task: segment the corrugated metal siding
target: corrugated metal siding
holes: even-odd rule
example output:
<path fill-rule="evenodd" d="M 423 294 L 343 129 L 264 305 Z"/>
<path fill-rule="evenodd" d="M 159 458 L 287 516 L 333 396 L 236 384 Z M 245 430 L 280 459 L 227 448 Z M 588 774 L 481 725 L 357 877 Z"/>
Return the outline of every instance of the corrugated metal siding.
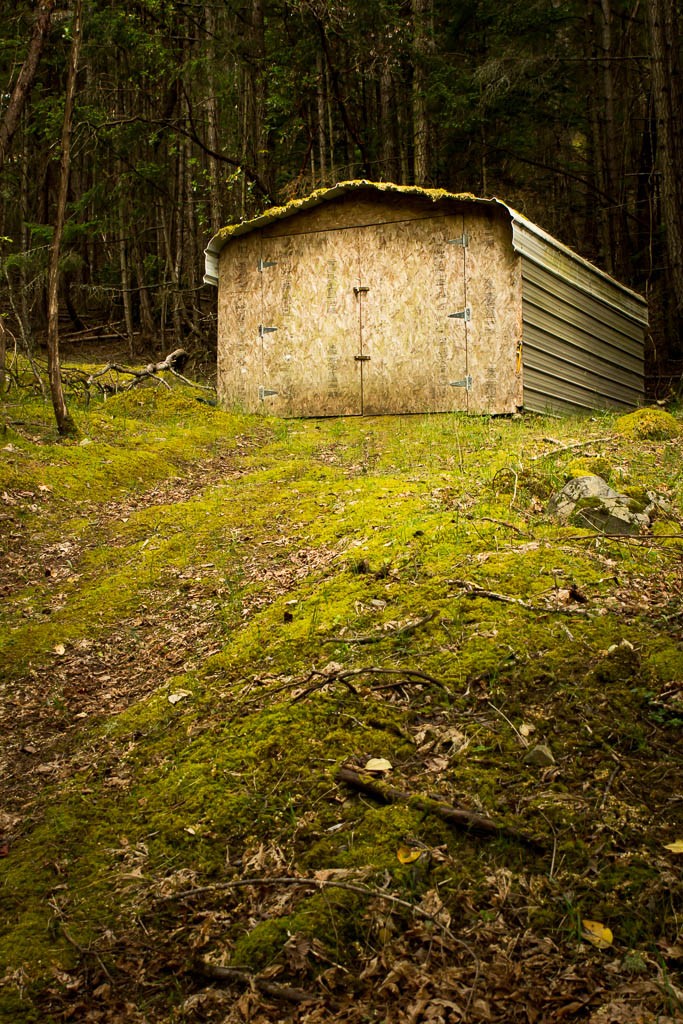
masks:
<path fill-rule="evenodd" d="M 580 258 L 513 212 L 513 245 L 522 260 L 524 407 L 532 411 L 575 412 L 588 409 L 611 408 L 631 408 L 642 403 L 644 396 L 644 332 L 647 325 L 647 306 L 642 298 Z"/>

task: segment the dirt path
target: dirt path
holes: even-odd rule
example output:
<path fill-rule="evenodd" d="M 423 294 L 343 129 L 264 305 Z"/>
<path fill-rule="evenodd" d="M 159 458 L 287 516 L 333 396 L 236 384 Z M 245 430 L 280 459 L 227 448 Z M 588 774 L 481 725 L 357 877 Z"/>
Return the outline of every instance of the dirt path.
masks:
<path fill-rule="evenodd" d="M 0 683 L 0 727 L 7 738 L 0 749 L 0 776 L 3 780 L 3 806 L 0 812 L 0 833 L 13 838 L 21 833 L 31 814 L 31 805 L 45 782 L 55 783 L 70 776 L 83 762 L 81 735 L 99 721 L 123 711 L 177 674 L 188 671 L 220 649 L 226 633 L 216 610 L 219 599 L 211 590 L 211 580 L 218 575 L 214 566 L 205 565 L 171 573 L 168 592 L 146 597 L 134 614 L 120 620 L 95 639 L 83 639 L 69 646 L 57 645 L 49 662 L 32 667 L 25 676 Z M 157 484 L 146 492 L 98 505 L 88 503 L 74 511 L 90 517 L 92 525 L 84 537 L 68 536 L 56 542 L 42 543 L 39 535 L 9 530 L 0 595 L 10 603 L 28 587 L 44 595 L 45 614 L 57 600 L 66 578 L 73 574 L 87 551 L 101 544 L 114 526 L 134 516 L 139 510 L 186 502 L 210 488 L 249 474 L 250 470 L 239 465 L 239 457 L 255 445 L 238 440 L 237 449 L 189 465 L 181 476 Z M 317 561 L 313 552 L 306 557 L 281 547 L 276 555 L 264 544 L 245 555 L 243 573 L 263 582 L 261 601 L 271 600 Z M 7 495 L 6 508 L 22 509 L 26 503 L 40 500 L 40 493 Z M 182 590 L 182 606 L 178 602 L 179 586 Z"/>

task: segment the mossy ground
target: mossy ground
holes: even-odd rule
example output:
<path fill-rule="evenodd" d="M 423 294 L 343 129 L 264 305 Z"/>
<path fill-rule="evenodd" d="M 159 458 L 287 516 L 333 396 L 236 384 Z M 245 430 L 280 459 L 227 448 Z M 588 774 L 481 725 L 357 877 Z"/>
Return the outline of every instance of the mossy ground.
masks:
<path fill-rule="evenodd" d="M 681 956 L 681 860 L 665 845 L 683 837 L 679 791 L 683 726 L 682 572 L 683 444 L 680 438 L 634 441 L 616 432 L 613 419 L 515 421 L 448 416 L 282 422 L 230 415 L 198 403 L 188 389 L 143 388 L 75 412 L 80 440 L 59 442 L 43 402 L 23 395 L 5 406 L 0 471 L 3 516 L 2 713 L 5 723 L 3 828 L 10 845 L 0 864 L 3 906 L 1 1019 L 9 1021 L 378 1020 L 546 1020 L 579 1004 L 587 1020 L 674 1020 L 682 1009 L 674 978 Z M 555 523 L 544 513 L 548 497 L 575 471 L 578 458 L 608 468 L 617 484 L 665 494 L 672 505 L 644 538 L 607 538 Z M 486 814 L 540 841 L 539 850 L 505 837 L 482 840 L 402 802 L 386 807 L 346 790 L 335 778 L 342 763 L 364 764 L 369 757 L 388 758 L 395 788 Z M 207 980 L 208 964 L 244 968 L 281 985 L 306 989 L 312 1001 L 283 1005 L 276 993 Z M 610 926 L 615 943 L 601 952 L 580 938 L 582 917 Z M 536 742 L 550 747 L 556 762 L 544 768 L 524 761 Z M 411 864 L 396 855 L 407 842 L 420 854 Z M 452 1016 L 433 1016 L 445 1000 Z"/>

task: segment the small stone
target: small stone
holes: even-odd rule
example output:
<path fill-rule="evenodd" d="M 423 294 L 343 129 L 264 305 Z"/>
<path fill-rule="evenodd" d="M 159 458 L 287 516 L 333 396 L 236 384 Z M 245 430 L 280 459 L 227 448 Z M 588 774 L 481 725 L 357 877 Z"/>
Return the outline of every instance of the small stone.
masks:
<path fill-rule="evenodd" d="M 639 535 L 650 526 L 649 516 L 632 508 L 633 502 L 628 496 L 616 492 L 599 476 L 587 475 L 570 480 L 561 491 L 552 497 L 548 506 L 549 514 L 562 521 L 583 527 L 589 526 L 606 534 L 615 535 Z"/>
<path fill-rule="evenodd" d="M 555 759 L 550 749 L 547 745 L 540 744 L 535 746 L 528 750 L 523 759 L 525 763 L 535 765 L 541 767 L 546 767 L 555 764 Z"/>

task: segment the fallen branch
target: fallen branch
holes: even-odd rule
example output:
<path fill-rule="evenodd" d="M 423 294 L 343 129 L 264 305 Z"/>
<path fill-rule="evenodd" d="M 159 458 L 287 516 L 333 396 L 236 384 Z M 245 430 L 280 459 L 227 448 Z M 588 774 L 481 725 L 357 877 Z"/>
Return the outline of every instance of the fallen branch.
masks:
<path fill-rule="evenodd" d="M 508 521 L 485 516 L 468 515 L 465 517 L 468 521 L 477 522 L 489 522 L 498 525 L 515 532 L 520 536 L 525 537 L 529 537 L 533 535 L 514 524 Z"/>
<path fill-rule="evenodd" d="M 165 372 L 169 372 L 188 385 L 207 391 L 214 392 L 212 387 L 200 384 L 186 377 L 182 373 L 189 357 L 186 351 L 181 348 L 171 352 L 163 359 L 154 363 L 147 364 L 141 371 L 116 363 L 109 363 L 101 370 L 90 375 L 87 379 L 86 384 L 93 384 L 100 378 L 111 372 L 129 376 L 133 378 L 121 390 L 129 390 L 146 380 L 152 380 L 170 389 L 170 385 L 159 374 Z"/>
<path fill-rule="evenodd" d="M 130 376 L 134 379 L 125 385 L 121 390 L 129 390 L 136 386 L 144 380 L 152 380 L 157 383 L 162 384 L 170 390 L 170 386 L 163 378 L 159 377 L 153 370 L 148 367 L 141 371 L 134 370 L 116 363 L 108 363 L 102 370 L 95 374 L 91 374 L 86 383 L 91 384 L 111 371 L 121 374 L 125 374 Z"/>
<path fill-rule="evenodd" d="M 533 457 L 529 460 L 533 462 L 577 449 L 605 443 L 614 440 L 614 435 L 609 435 L 605 437 L 592 438 L 585 441 L 572 443 L 560 446 L 548 452 Z M 559 445 L 558 441 L 551 437 L 546 437 L 542 439 L 547 442 Z"/>
<path fill-rule="evenodd" d="M 499 475 L 504 474 L 510 474 L 514 479 L 514 484 L 513 493 L 510 502 L 511 507 L 515 503 L 517 494 L 519 480 L 517 472 L 511 467 L 501 467 L 494 475 L 492 482 L 494 486 Z"/>
<path fill-rule="evenodd" d="M 375 899 L 379 899 L 408 909 L 416 915 L 436 923 L 449 934 L 448 929 L 439 921 L 438 916 L 429 913 L 415 904 L 382 890 L 363 885 L 329 879 L 324 879 L 284 876 L 275 876 L 271 877 L 254 877 L 239 879 L 203 886 L 170 894 L 159 898 L 159 903 L 179 899 L 185 899 L 209 893 L 226 891 L 231 889 L 255 886 L 275 887 L 280 886 L 292 886 L 317 890 L 336 888 Z"/>
<path fill-rule="evenodd" d="M 584 608 L 562 607 L 547 605 L 535 605 L 525 600 L 485 589 L 467 580 L 451 580 L 447 582 L 461 588 L 463 592 L 460 596 L 473 599 L 481 598 L 519 606 L 534 613 L 545 614 L 549 613 L 562 614 L 574 614 L 585 615 L 588 610 Z"/>
<path fill-rule="evenodd" d="M 203 385 L 186 377 L 181 373 L 169 366 L 169 370 L 172 374 L 183 382 L 193 387 L 214 393 L 216 389 L 214 387 L 207 385 Z"/>
<path fill-rule="evenodd" d="M 375 634 L 356 636 L 339 636 L 327 638 L 321 638 L 321 642 L 326 643 L 343 643 L 366 644 L 377 643 L 388 639 L 392 639 L 409 635 L 436 618 L 438 613 L 434 611 L 421 619 L 411 622 L 402 627 L 396 628 L 381 634 Z"/>
<path fill-rule="evenodd" d="M 252 886 L 285 887 L 291 886 L 319 890 L 330 888 L 336 888 L 374 899 L 378 899 L 409 910 L 412 914 L 430 922 L 452 941 L 461 946 L 469 952 L 476 965 L 475 984 L 479 974 L 479 961 L 473 949 L 463 940 L 455 936 L 438 912 L 432 913 L 413 903 L 382 890 L 363 885 L 326 878 L 307 878 L 287 876 L 274 876 L 272 877 L 254 877 L 238 879 L 199 887 L 170 894 L 160 897 L 157 902 L 165 902 Z M 236 968 L 223 968 L 223 970 L 239 970 Z"/>
<path fill-rule="evenodd" d="M 539 851 L 543 846 L 535 839 L 507 826 L 499 824 L 489 817 L 444 803 L 440 801 L 402 791 L 349 766 L 343 766 L 337 774 L 337 780 L 357 791 L 361 792 L 386 805 L 404 803 L 411 807 L 424 813 L 434 815 L 449 824 L 481 836 L 511 838 Z"/>
<path fill-rule="evenodd" d="M 291 704 L 296 703 L 313 693 L 334 682 L 339 682 L 345 685 L 355 696 L 359 693 L 350 682 L 351 678 L 368 675 L 402 676 L 402 680 L 379 686 L 373 686 L 373 690 L 392 689 L 411 683 L 417 684 L 424 683 L 437 686 L 447 692 L 447 688 L 444 683 L 432 676 L 419 670 L 405 669 L 390 669 L 371 666 L 369 667 L 352 669 L 330 672 L 316 670 L 312 671 L 304 682 L 308 682 L 316 676 L 319 677 L 315 683 L 293 697 Z"/>
<path fill-rule="evenodd" d="M 218 966 L 201 959 L 195 963 L 195 971 L 213 981 L 229 983 L 237 981 L 252 986 L 265 995 L 277 999 L 297 1004 L 302 1002 L 313 1001 L 317 996 L 305 990 L 271 981 L 244 968 Z"/>

